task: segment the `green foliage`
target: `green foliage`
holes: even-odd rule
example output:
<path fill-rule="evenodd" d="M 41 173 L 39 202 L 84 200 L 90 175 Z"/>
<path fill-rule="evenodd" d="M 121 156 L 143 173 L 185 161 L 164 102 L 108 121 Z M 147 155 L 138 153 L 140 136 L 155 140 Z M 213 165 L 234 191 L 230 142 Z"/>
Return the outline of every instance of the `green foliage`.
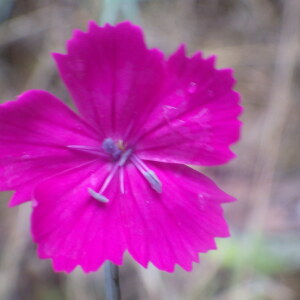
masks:
<path fill-rule="evenodd" d="M 284 270 L 282 269 L 288 269 L 291 264 L 287 264 L 286 258 L 281 251 L 275 251 L 277 248 L 272 245 L 271 241 L 264 238 L 256 236 L 245 235 L 243 236 L 234 236 L 229 239 L 218 241 L 218 251 L 211 253 L 212 258 L 217 260 L 225 267 L 232 269 L 250 269 L 267 274 L 275 274 Z"/>

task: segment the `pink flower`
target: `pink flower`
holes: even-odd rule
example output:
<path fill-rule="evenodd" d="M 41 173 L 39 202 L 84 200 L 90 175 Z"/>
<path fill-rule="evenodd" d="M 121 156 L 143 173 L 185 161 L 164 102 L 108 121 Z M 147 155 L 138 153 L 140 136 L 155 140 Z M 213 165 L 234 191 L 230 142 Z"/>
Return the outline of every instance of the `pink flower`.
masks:
<path fill-rule="evenodd" d="M 135 260 L 146 267 L 150 261 L 159 269 L 172 272 L 176 263 L 186 270 L 191 270 L 193 262 L 199 262 L 198 253 L 216 248 L 214 237 L 228 237 L 228 228 L 223 216 L 221 203 L 235 200 L 222 191 L 208 178 L 183 164 L 208 166 L 226 163 L 235 156 L 228 147 L 239 139 L 240 123 L 236 118 L 240 114 L 239 95 L 233 89 L 232 70 L 215 70 L 213 57 L 204 60 L 199 52 L 189 59 L 182 45 L 167 61 L 159 50 L 146 48 L 141 30 L 127 22 L 114 26 L 99 27 L 91 21 L 88 33 L 77 31 L 67 45 L 68 54 L 54 54 L 60 73 L 70 92 L 78 111 L 78 115 L 52 95 L 44 91 L 31 90 L 19 96 L 17 100 L 0 105 L 0 190 L 16 190 L 10 202 L 11 207 L 33 199 L 32 230 L 33 239 L 38 245 L 38 253 L 41 258 L 52 258 L 55 271 L 72 271 L 77 265 L 87 272 L 97 270 L 106 259 L 116 264 L 122 264 L 123 253 L 127 250 Z"/>

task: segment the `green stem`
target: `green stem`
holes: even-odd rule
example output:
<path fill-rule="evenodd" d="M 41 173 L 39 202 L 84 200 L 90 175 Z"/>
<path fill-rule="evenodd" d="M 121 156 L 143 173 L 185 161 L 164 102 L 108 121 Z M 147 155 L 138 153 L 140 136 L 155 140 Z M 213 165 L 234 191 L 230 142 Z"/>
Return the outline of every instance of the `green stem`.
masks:
<path fill-rule="evenodd" d="M 109 261 L 108 260 L 105 264 L 105 286 L 106 296 L 106 300 L 121 300 L 121 294 L 119 282 L 119 273 L 118 266 L 115 265 Z"/>

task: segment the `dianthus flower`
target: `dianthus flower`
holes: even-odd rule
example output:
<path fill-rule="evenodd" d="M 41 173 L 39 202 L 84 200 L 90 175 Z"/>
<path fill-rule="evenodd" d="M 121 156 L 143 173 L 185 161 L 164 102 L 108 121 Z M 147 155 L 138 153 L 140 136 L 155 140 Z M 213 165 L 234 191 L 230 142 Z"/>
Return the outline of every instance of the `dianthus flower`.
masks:
<path fill-rule="evenodd" d="M 234 81 L 231 70 L 217 70 L 214 66 L 214 57 L 204 59 L 199 52 L 190 58 L 186 56 L 184 45 L 166 60 L 159 50 L 146 48 L 140 28 L 127 22 L 114 26 L 107 25 L 103 27 L 91 22 L 87 33 L 76 31 L 67 44 L 67 54 L 53 54 L 61 75 L 73 98 L 78 114 L 48 92 L 37 90 L 31 90 L 20 95 L 17 100 L 0 105 L 0 190 L 15 190 L 10 203 L 11 207 L 33 199 L 32 236 L 38 247 L 38 253 L 41 258 L 52 258 L 54 270 L 70 272 L 78 265 L 86 272 L 97 270 L 107 259 L 118 265 L 122 263 L 124 251 L 128 251 L 137 262 L 146 267 L 150 262 L 159 269 L 172 272 L 176 263 L 186 270 L 191 270 L 193 262 L 199 262 L 199 253 L 216 248 L 214 237 L 228 237 L 228 228 L 223 216 L 221 203 L 235 200 L 222 191 L 208 178 L 184 164 L 208 166 L 222 164 L 235 157 L 228 147 L 239 139 L 240 122 L 237 118 L 240 112 L 239 95 L 233 89 Z"/>

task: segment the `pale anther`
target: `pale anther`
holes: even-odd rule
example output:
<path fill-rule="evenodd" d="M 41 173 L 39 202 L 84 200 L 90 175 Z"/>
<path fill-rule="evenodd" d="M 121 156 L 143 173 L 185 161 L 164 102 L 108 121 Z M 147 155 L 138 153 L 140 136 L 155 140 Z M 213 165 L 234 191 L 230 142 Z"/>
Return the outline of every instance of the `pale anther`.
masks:
<path fill-rule="evenodd" d="M 152 188 L 158 193 L 161 193 L 162 191 L 162 184 L 161 182 L 155 173 L 155 172 L 148 168 L 146 164 L 140 159 L 135 155 L 131 155 L 131 160 L 136 167 L 141 173 L 149 183 Z"/>
<path fill-rule="evenodd" d="M 98 193 L 91 188 L 88 188 L 88 191 L 91 196 L 95 199 L 103 203 L 108 203 L 109 201 L 109 199 L 99 193 Z"/>
<path fill-rule="evenodd" d="M 149 182 L 151 186 L 156 192 L 161 193 L 162 191 L 162 185 L 160 181 L 156 175 L 152 170 L 150 170 L 148 171 L 143 173 L 148 182 Z"/>

